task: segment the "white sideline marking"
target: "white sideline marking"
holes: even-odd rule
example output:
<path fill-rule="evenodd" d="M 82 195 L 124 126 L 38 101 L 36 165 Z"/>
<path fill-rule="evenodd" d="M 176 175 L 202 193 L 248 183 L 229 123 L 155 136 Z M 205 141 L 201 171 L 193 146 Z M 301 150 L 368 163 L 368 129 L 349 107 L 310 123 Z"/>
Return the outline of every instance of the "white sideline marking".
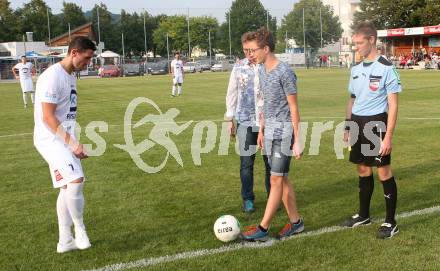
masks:
<path fill-rule="evenodd" d="M 19 133 L 17 134 L 1 135 L 0 138 L 12 137 L 19 136 L 33 135 L 33 133 Z"/>
<path fill-rule="evenodd" d="M 189 259 L 205 256 L 217 254 L 234 251 L 245 248 L 252 248 L 256 249 L 260 248 L 271 247 L 277 243 L 295 239 L 321 235 L 323 234 L 337 232 L 350 229 L 340 226 L 335 226 L 331 227 L 326 227 L 316 230 L 302 233 L 280 241 L 275 239 L 270 239 L 269 241 L 262 243 L 257 242 L 255 243 L 243 242 L 235 244 L 223 246 L 223 247 L 212 249 L 204 249 L 180 253 L 173 255 L 169 255 L 153 258 L 146 258 L 132 262 L 112 264 L 101 268 L 88 270 L 86 271 L 117 271 L 156 265 L 164 263 L 173 262 L 180 260 Z M 415 216 L 435 213 L 440 211 L 440 205 L 423 209 L 400 213 L 395 217 L 400 218 L 406 218 Z M 374 219 L 373 223 L 379 221 L 379 219 Z"/>
<path fill-rule="evenodd" d="M 403 119 L 414 120 L 440 120 L 440 118 L 436 117 L 438 118 L 435 117 L 431 118 L 423 118 L 411 117 L 409 118 L 405 118 Z"/>
<path fill-rule="evenodd" d="M 22 133 L 14 134 L 0 135 L 0 138 L 6 138 L 11 137 L 22 136 L 33 135 L 32 131 L 29 133 Z M 440 117 L 424 118 L 417 118 L 408 117 L 404 118 L 400 118 L 398 119 L 411 120 L 440 120 Z M 342 117 L 302 117 L 302 119 L 345 119 Z M 220 119 L 217 120 L 194 120 L 194 122 L 207 121 L 218 122 L 222 122 L 226 120 Z M 110 127 L 115 127 L 126 126 L 123 124 L 115 124 L 111 125 L 107 125 Z M 187 121 L 178 121 L 177 124 L 183 124 L 187 123 Z M 128 126 L 133 126 L 131 125 L 125 125 Z"/>
<path fill-rule="evenodd" d="M 5 138 L 9 137 L 22 136 L 33 135 L 32 131 L 31 133 L 20 133 L 16 134 L 0 135 L 0 138 Z M 119 127 L 123 126 L 130 127 L 134 125 L 132 124 L 126 125 L 122 124 L 115 124 L 111 125 L 107 125 L 110 127 Z M 226 120 L 222 120 L 218 119 L 220 120 L 206 120 L 207 121 L 218 122 L 222 122 Z M 177 123 L 176 121 L 175 123 L 180 124 L 184 124 L 188 122 L 189 121 L 178 121 Z M 205 121 L 205 120 L 194 120 L 194 122 L 198 122 Z M 169 122 L 169 123 L 173 123 L 175 122 Z M 164 123 L 168 123 L 168 122 L 164 122 Z"/>

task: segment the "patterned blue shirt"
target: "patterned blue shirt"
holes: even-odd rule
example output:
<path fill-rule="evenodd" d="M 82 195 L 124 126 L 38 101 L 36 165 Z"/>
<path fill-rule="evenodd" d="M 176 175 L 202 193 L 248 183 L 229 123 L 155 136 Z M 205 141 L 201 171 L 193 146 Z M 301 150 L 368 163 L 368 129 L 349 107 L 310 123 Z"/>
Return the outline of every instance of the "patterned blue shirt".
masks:
<path fill-rule="evenodd" d="M 226 100 L 227 111 L 224 117 L 228 120 L 235 118 L 240 125 L 251 126 L 259 126 L 260 115 L 263 107 L 263 96 L 260 90 L 260 84 L 258 75 L 259 65 L 254 64 L 250 64 L 248 60 L 245 59 L 235 64 L 230 76 Z"/>
<path fill-rule="evenodd" d="M 271 71 L 267 72 L 263 64 L 259 72 L 261 88 L 264 95 L 264 136 L 268 139 L 279 139 L 291 137 L 293 134 L 293 128 L 290 109 L 287 99 L 287 96 L 297 94 L 297 88 L 296 83 L 297 79 L 295 74 L 288 64 L 280 61 L 278 65 L 273 69 Z"/>

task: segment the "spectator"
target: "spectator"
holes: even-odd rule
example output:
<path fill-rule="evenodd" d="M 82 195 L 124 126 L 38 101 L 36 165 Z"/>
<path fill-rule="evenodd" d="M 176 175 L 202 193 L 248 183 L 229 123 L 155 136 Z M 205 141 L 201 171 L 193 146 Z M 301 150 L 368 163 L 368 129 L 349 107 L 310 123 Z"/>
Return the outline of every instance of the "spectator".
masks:
<path fill-rule="evenodd" d="M 404 56 L 402 55 L 400 55 L 399 58 L 399 64 L 400 68 L 404 69 L 406 65 L 406 60 Z"/>
<path fill-rule="evenodd" d="M 322 64 L 325 66 L 327 66 L 327 61 L 328 59 L 326 55 L 323 55 L 322 58 Z"/>

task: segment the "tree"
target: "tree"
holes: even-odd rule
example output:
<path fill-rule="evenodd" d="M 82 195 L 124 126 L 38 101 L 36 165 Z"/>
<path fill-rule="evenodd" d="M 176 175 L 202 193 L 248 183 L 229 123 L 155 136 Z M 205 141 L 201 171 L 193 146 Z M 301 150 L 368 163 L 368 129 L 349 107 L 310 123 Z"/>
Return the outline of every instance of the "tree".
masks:
<path fill-rule="evenodd" d="M 354 25 L 362 21 L 372 21 L 378 29 L 400 28 L 425 26 L 428 25 L 436 25 L 440 23 L 440 16 L 438 16 L 438 11 L 440 7 L 440 2 L 437 0 L 398 0 L 392 1 L 370 0 L 362 0 L 360 4 L 360 11 L 354 14 Z"/>
<path fill-rule="evenodd" d="M 118 33 L 112 23 L 112 15 L 108 10 L 105 4 L 100 3 L 99 7 L 96 3 L 91 12 L 91 20 L 93 24 L 93 28 L 97 38 L 97 42 L 99 42 L 99 33 L 100 35 L 100 41 L 105 43 L 105 48 L 114 51 L 121 51 L 121 33 Z M 99 10 L 99 32 L 98 29 L 98 18 L 97 20 L 98 8 Z"/>
<path fill-rule="evenodd" d="M 65 33 L 68 32 L 68 27 L 67 25 L 63 25 L 62 20 L 62 18 L 60 14 L 57 15 L 49 13 L 50 21 L 50 27 L 51 35 L 51 39 L 57 36 Z M 47 21 L 46 24 L 47 26 Z"/>
<path fill-rule="evenodd" d="M 241 37 L 245 32 L 254 31 L 261 27 L 267 27 L 267 18 L 268 16 L 269 28 L 276 35 L 276 18 L 271 16 L 268 11 L 264 7 L 259 0 L 237 0 L 232 3 L 230 10 L 225 14 L 226 20 L 220 27 L 217 35 L 219 42 L 218 46 L 225 53 L 229 54 L 229 17 L 230 15 L 231 33 L 231 46 L 233 55 L 243 55 L 241 44 Z"/>
<path fill-rule="evenodd" d="M 286 49 L 286 43 L 285 39 L 281 40 L 281 38 L 276 44 L 275 49 L 275 53 L 285 53 Z"/>
<path fill-rule="evenodd" d="M 423 9 L 422 16 L 421 24 L 425 26 L 432 25 L 440 25 L 440 18 L 439 14 L 440 8 L 440 1 L 436 0 L 427 0 L 425 8 Z"/>
<path fill-rule="evenodd" d="M 125 10 L 122 10 L 120 19 L 119 24 L 120 33 L 124 33 L 124 43 L 125 51 L 126 55 L 134 54 L 132 55 L 138 55 L 144 51 L 144 36 L 143 21 L 143 17 L 140 17 L 136 12 L 132 14 L 127 13 Z M 134 33 L 136 34 L 129 34 Z"/>
<path fill-rule="evenodd" d="M 147 12 L 146 15 L 146 24 L 147 44 L 147 51 L 153 51 L 154 55 L 156 55 L 157 49 L 157 45 L 154 41 L 154 31 L 158 28 L 161 21 L 166 19 L 167 15 L 162 14 L 154 16 L 150 16 Z M 166 51 L 166 48 L 163 49 Z"/>
<path fill-rule="evenodd" d="M 211 47 L 214 48 L 215 46 L 215 34 L 218 29 L 218 24 L 217 19 L 211 17 L 205 16 L 200 17 L 190 17 L 190 31 L 191 43 L 192 47 L 197 46 L 204 50 L 209 50 L 209 32 L 211 32 Z"/>
<path fill-rule="evenodd" d="M 17 15 L 20 21 L 19 29 L 19 33 L 33 32 L 33 37 L 35 41 L 48 41 L 47 13 L 49 13 L 49 17 L 53 23 L 55 19 L 50 9 L 43 0 L 31 0 L 29 3 L 25 4 L 23 8 L 17 10 Z M 50 37 L 54 37 L 53 32 L 52 32 Z"/>
<path fill-rule="evenodd" d="M 154 30 L 153 39 L 157 47 L 157 52 L 160 54 L 165 54 L 167 51 L 167 42 L 166 38 L 168 34 L 168 36 L 170 51 L 181 51 L 188 52 L 187 27 L 186 16 L 168 16 L 160 21 L 158 27 Z"/>
<path fill-rule="evenodd" d="M 166 36 L 168 35 L 170 51 L 179 51 L 188 53 L 188 26 L 187 17 L 183 16 L 168 16 L 170 17 L 163 18 L 155 30 L 153 35 L 155 45 L 159 48 L 158 53 L 163 54 L 167 52 Z M 211 32 L 212 47 L 215 44 L 214 39 L 218 27 L 218 23 L 216 19 L 211 17 L 203 16 L 201 17 L 190 17 L 190 37 L 191 47 L 193 48 L 197 46 L 206 51 L 209 47 L 209 42 L 208 40 L 209 32 Z"/>
<path fill-rule="evenodd" d="M 21 40 L 23 38 L 19 35 L 17 27 L 19 21 L 18 19 L 14 14 L 13 10 L 10 8 L 10 4 L 8 0 L 0 0 L 0 42 L 4 42 Z"/>
<path fill-rule="evenodd" d="M 63 2 L 63 7 L 61 17 L 61 23 L 67 30 L 69 22 L 70 24 L 71 29 L 73 29 L 82 25 L 86 23 L 88 21 L 87 20 L 83 12 L 81 7 L 73 3 Z"/>
<path fill-rule="evenodd" d="M 293 10 L 284 17 L 279 31 L 280 35 L 284 42 L 285 35 L 281 35 L 287 31 L 289 37 L 292 37 L 299 46 L 304 46 L 303 19 L 303 8 L 304 10 L 306 42 L 306 46 L 312 49 L 312 52 L 316 52 L 321 46 L 321 36 L 320 13 L 321 10 L 322 26 L 322 46 L 324 46 L 335 43 L 341 38 L 342 32 L 341 24 L 340 24 L 338 16 L 335 16 L 331 7 L 327 5 L 323 5 L 320 0 L 302 0 L 295 4 L 294 5 Z"/>

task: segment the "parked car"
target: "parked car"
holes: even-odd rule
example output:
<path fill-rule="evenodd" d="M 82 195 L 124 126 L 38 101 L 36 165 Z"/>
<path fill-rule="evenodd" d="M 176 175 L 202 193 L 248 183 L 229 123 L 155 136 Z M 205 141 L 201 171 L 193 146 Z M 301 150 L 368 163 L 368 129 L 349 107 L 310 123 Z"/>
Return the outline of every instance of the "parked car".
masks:
<path fill-rule="evenodd" d="M 168 62 L 166 61 L 160 61 L 162 62 L 154 63 L 154 64 L 150 66 L 150 73 L 153 75 L 167 74 L 169 73 L 168 68 Z"/>
<path fill-rule="evenodd" d="M 115 65 L 105 65 L 100 68 L 98 73 L 101 78 L 104 77 L 119 77 L 121 73 L 120 74 L 120 69 Z"/>
<path fill-rule="evenodd" d="M 202 72 L 202 70 L 200 64 L 197 62 L 186 62 L 183 67 L 183 69 L 185 73 L 189 73 Z"/>
<path fill-rule="evenodd" d="M 225 66 L 221 63 L 217 63 L 215 64 L 211 67 L 211 71 L 214 72 L 220 72 L 226 70 L 224 67 Z"/>
<path fill-rule="evenodd" d="M 202 71 L 209 71 L 211 69 L 212 65 L 208 63 L 201 63 L 200 66 Z"/>
<path fill-rule="evenodd" d="M 151 68 L 157 64 L 158 63 L 152 62 L 145 62 L 144 65 L 145 72 L 148 74 L 151 74 Z"/>
<path fill-rule="evenodd" d="M 123 72 L 124 76 L 139 76 L 144 75 L 144 71 L 143 67 L 139 64 L 124 64 L 123 67 Z"/>
<path fill-rule="evenodd" d="M 98 75 L 98 71 L 96 70 L 95 69 L 93 65 L 89 65 L 86 69 L 80 71 L 80 75 L 81 77 L 84 76 L 96 76 Z"/>

